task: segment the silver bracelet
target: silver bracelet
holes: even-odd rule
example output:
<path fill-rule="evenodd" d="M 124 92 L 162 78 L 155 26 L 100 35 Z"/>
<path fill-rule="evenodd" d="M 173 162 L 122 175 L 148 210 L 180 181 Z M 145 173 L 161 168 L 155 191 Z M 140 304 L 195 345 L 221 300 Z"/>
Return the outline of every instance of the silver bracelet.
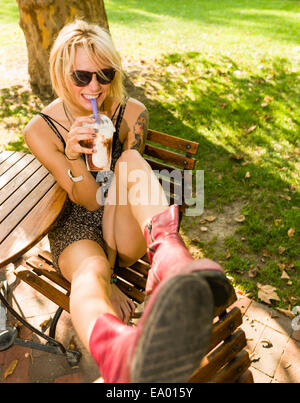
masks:
<path fill-rule="evenodd" d="M 79 182 L 83 180 L 85 178 L 81 175 L 77 177 L 74 177 L 72 174 L 70 169 L 68 169 L 68 175 L 73 182 Z"/>
<path fill-rule="evenodd" d="M 74 161 L 79 159 L 80 157 L 80 156 L 74 159 L 68 157 L 66 153 L 65 154 L 66 158 L 70 161 Z"/>

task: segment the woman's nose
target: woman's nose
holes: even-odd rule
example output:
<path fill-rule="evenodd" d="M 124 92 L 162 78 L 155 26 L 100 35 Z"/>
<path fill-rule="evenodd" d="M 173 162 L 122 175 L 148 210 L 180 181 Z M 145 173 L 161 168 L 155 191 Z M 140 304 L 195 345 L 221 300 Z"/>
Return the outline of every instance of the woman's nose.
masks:
<path fill-rule="evenodd" d="M 93 73 L 92 78 L 89 84 L 90 87 L 93 88 L 97 88 L 97 89 L 99 88 L 100 84 L 97 79 L 96 74 L 97 73 Z"/>

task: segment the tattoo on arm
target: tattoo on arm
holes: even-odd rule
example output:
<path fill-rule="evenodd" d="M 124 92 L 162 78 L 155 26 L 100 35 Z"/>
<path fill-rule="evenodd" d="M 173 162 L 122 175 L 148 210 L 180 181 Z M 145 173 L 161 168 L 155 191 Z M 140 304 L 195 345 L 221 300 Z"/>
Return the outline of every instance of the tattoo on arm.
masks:
<path fill-rule="evenodd" d="M 134 135 L 135 139 L 134 143 L 130 146 L 130 149 L 134 149 L 138 151 L 142 154 L 144 150 L 148 127 L 148 111 L 144 110 L 139 116 L 134 126 Z"/>

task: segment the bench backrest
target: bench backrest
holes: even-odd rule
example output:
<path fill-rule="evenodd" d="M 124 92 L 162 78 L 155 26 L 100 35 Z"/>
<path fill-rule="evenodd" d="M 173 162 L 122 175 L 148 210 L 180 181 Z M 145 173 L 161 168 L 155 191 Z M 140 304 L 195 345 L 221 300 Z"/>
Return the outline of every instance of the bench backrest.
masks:
<path fill-rule="evenodd" d="M 192 186 L 192 175 L 184 175 L 184 171 L 192 171 L 195 167 L 196 159 L 192 157 L 197 154 L 199 144 L 196 142 L 180 138 L 164 133 L 149 129 L 145 148 L 143 156 L 155 172 L 159 171 L 159 180 L 165 190 L 165 192 L 169 198 L 170 204 L 176 203 L 180 205 L 180 211 L 185 211 L 186 206 L 184 198 L 184 186 Z M 184 179 L 186 183 L 182 183 Z"/>

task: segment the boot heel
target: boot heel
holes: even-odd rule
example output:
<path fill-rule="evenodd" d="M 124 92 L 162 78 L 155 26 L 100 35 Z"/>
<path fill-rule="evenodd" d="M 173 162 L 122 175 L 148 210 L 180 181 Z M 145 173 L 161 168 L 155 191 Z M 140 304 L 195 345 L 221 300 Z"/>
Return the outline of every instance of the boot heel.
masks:
<path fill-rule="evenodd" d="M 211 289 L 214 299 L 214 304 L 216 308 L 223 305 L 227 302 L 234 292 L 234 289 L 230 282 L 223 273 L 216 271 L 203 271 L 198 273 L 204 276 L 208 283 Z"/>

